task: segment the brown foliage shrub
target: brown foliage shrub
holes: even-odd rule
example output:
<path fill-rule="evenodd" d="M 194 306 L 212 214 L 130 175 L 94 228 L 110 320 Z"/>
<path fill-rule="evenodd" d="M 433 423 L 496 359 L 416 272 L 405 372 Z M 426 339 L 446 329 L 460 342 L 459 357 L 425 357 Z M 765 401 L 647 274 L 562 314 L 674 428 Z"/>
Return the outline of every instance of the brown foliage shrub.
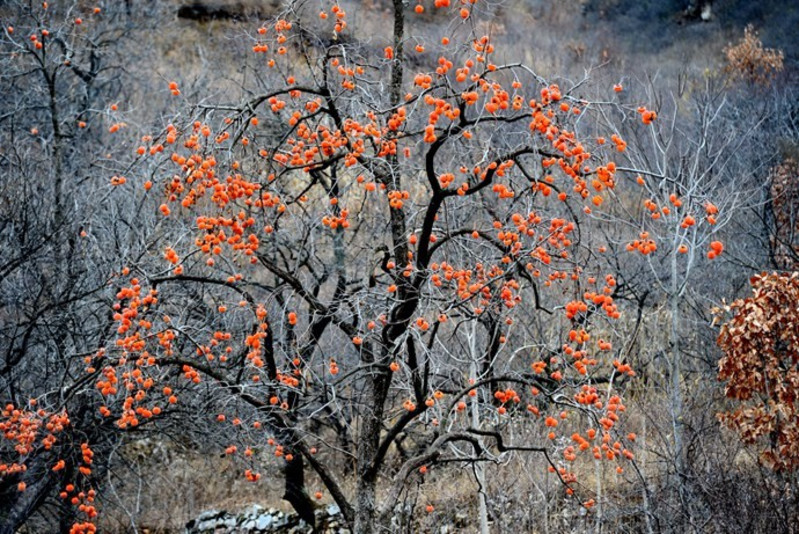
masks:
<path fill-rule="evenodd" d="M 753 27 L 749 25 L 745 30 L 743 38 L 735 45 L 729 45 L 724 51 L 727 61 L 726 72 L 733 77 L 742 78 L 748 81 L 765 85 L 771 82 L 776 75 L 783 70 L 783 52 L 775 49 L 764 48 L 762 43 Z"/>
<path fill-rule="evenodd" d="M 799 327 L 799 272 L 789 274 L 762 274 L 751 279 L 754 296 L 733 302 L 728 309 L 734 316 L 722 326 L 718 342 L 725 354 L 719 362 L 719 379 L 726 382 L 726 396 L 740 403 L 734 410 L 720 415 L 721 422 L 737 432 L 745 443 L 761 445 L 761 458 L 764 464 L 778 471 L 799 468 Z"/>

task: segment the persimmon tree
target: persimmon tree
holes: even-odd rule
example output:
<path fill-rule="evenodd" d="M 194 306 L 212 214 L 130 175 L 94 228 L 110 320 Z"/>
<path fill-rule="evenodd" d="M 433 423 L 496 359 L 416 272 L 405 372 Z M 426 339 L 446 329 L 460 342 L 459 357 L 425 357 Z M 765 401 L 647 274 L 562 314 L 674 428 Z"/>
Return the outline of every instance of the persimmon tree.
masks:
<path fill-rule="evenodd" d="M 603 256 L 617 275 L 620 289 L 618 299 L 631 301 L 639 310 L 638 320 L 630 328 L 625 355 L 631 364 L 645 370 L 650 389 L 664 392 L 670 429 L 662 426 L 657 434 L 666 438 L 661 446 L 669 460 L 667 491 L 680 514 L 670 511 L 670 521 L 690 521 L 707 516 L 689 466 L 688 454 L 692 439 L 687 420 L 691 399 L 686 397 L 688 377 L 702 376 L 704 361 L 708 361 L 705 375 L 714 371 L 715 356 L 706 356 L 701 336 L 715 336 L 709 325 L 709 307 L 720 291 L 731 291 L 737 269 L 729 263 L 748 256 L 741 238 L 732 254 L 725 244 L 727 235 L 736 235 L 735 223 L 744 226 L 742 211 L 762 208 L 763 184 L 746 172 L 767 159 L 757 140 L 771 110 L 752 109 L 750 122 L 740 122 L 741 108 L 733 98 L 723 77 L 698 79 L 686 76 L 683 87 L 672 90 L 667 85 L 646 84 L 642 96 L 638 86 L 620 87 L 627 100 L 637 97 L 655 103 L 653 112 L 644 107 L 631 110 L 621 106 L 601 108 L 605 123 L 621 126 L 625 121 L 630 148 L 616 158 L 618 169 L 628 185 L 621 200 L 596 217 L 603 221 L 591 230 L 606 236 L 610 253 Z M 649 331 L 640 328 L 651 317 L 657 317 Z M 646 113 L 658 114 L 652 125 L 646 125 Z M 694 93 L 687 99 L 687 86 Z M 707 277 L 711 270 L 720 276 Z"/>
<path fill-rule="evenodd" d="M 123 128 L 118 100 L 129 87 L 122 69 L 123 44 L 130 29 L 125 15 L 114 8 L 86 7 L 72 2 L 44 3 L 11 1 L 0 6 L 0 199 L 0 344 L 0 532 L 16 532 L 25 522 L 33 530 L 68 532 L 75 525 L 83 524 L 94 515 L 94 489 L 79 484 L 95 483 L 105 471 L 108 450 L 118 442 L 121 431 L 97 412 L 95 400 L 85 394 L 90 379 L 84 372 L 83 358 L 105 342 L 114 328 L 108 283 L 113 272 L 121 267 L 119 259 L 137 248 L 123 221 L 137 208 L 118 208 L 109 200 L 124 180 L 113 176 L 120 155 L 129 153 L 108 133 Z M 44 515 L 51 518 L 46 527 L 39 522 Z"/>
<path fill-rule="evenodd" d="M 415 512 L 402 506 L 412 484 L 459 465 L 482 464 L 510 454 L 538 454 L 578 507 L 594 508 L 593 490 L 581 484 L 576 466 L 583 460 L 611 463 L 618 474 L 633 463 L 632 435 L 618 428 L 625 408 L 616 384 L 635 372 L 616 356 L 613 321 L 621 315 L 614 299 L 616 279 L 596 258 L 608 249 L 601 236 L 585 233 L 585 222 L 611 205 L 621 171 L 614 160 L 628 148 L 618 131 L 603 131 L 602 104 L 586 97 L 586 82 L 553 84 L 524 64 L 504 61 L 514 50 L 500 51 L 480 18 L 480 2 L 425 1 L 408 5 L 395 0 L 385 42 L 360 40 L 343 6 L 333 3 L 317 10 L 292 2 L 273 20 L 251 29 L 252 52 L 260 63 L 256 85 L 242 103 L 217 103 L 184 101 L 180 82 L 163 83 L 181 113 L 161 131 L 145 137 L 134 150 L 137 164 L 117 186 L 159 218 L 138 228 L 147 254 L 130 256 L 116 283 L 112 313 L 115 333 L 84 361 L 84 373 L 71 386 L 97 402 L 97 413 L 120 431 L 191 415 L 191 422 L 226 440 L 226 453 L 241 458 L 243 477 L 262 484 L 258 461 L 266 450 L 283 468 L 286 500 L 311 523 L 314 499 L 330 496 L 357 533 L 387 530 L 396 516 Z M 95 511 L 86 501 L 95 484 L 85 475 L 92 458 L 84 453 L 68 493 L 88 521 Z M 436 42 L 424 42 L 411 28 L 431 11 L 443 20 Z M 19 436 L 26 412 L 12 405 L 2 414 L 7 438 Z M 514 439 L 519 424 L 536 429 L 535 440 Z M 35 427 L 25 440 L 32 445 L 51 439 Z M 639 118 L 649 128 L 657 115 L 644 107 Z M 24 466 L 29 451 L 17 449 L 19 457 L 5 465 Z M 637 249 L 656 246 L 649 237 L 641 237 Z M 605 101 L 616 94 L 609 86 L 602 89 Z M 311 472 L 321 487 L 307 488 Z M 435 513 L 431 495 L 424 510 Z"/>

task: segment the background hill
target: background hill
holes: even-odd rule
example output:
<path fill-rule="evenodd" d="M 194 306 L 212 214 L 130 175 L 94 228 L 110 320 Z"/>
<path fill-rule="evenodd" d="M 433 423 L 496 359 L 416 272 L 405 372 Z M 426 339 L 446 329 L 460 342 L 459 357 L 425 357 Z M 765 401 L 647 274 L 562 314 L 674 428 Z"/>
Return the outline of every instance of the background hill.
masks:
<path fill-rule="evenodd" d="M 618 273 L 613 296 L 623 313 L 616 326 L 597 328 L 597 335 L 619 340 L 612 355 L 638 375 L 620 378 L 636 464 L 622 471 L 580 456 L 584 487 L 600 496 L 601 507 L 574 506 L 543 458 L 497 453 L 483 473 L 476 462 L 454 472 L 418 476 L 403 498 L 409 513 L 396 520 L 397 532 L 441 532 L 442 525 L 477 533 L 476 513 L 482 501 L 493 532 L 797 532 L 799 505 L 796 475 L 769 470 L 752 447 L 718 424 L 717 414 L 732 407 L 718 378 L 718 326 L 711 309 L 751 293 L 750 278 L 759 271 L 794 271 L 799 263 L 799 209 L 798 2 L 786 0 L 693 2 L 673 0 L 480 0 L 481 18 L 470 31 L 491 36 L 501 61 L 522 61 L 575 98 L 600 101 L 597 120 L 575 121 L 577 133 L 598 143 L 599 132 L 618 132 L 635 147 L 620 160 L 624 183 L 605 212 L 579 212 L 586 249 L 604 271 Z M 172 126 L 224 120 L 210 108 L 239 113 L 240 104 L 283 83 L 252 50 L 260 26 L 286 9 L 276 0 L 154 0 L 107 2 L 82 49 L 69 40 L 54 41 L 68 61 L 26 63 L 12 26 L 36 32 L 32 44 L 45 37 L 30 2 L 0 1 L 0 180 L 0 272 L 0 402 L 57 396 L 76 415 L 66 443 L 91 442 L 97 458 L 92 480 L 100 490 L 100 527 L 103 532 L 172 533 L 208 509 L 238 510 L 252 505 L 291 511 L 272 446 L 259 444 L 240 462 L 228 436 L 218 428 L 229 405 L 216 386 L 185 386 L 168 419 L 122 433 L 85 400 L 105 378 L 92 359 L 97 347 L 115 338 L 114 306 L 126 264 L 162 283 L 164 251 L 153 243 L 191 246 L 193 227 L 171 228 L 157 214 L 165 211 L 148 191 L 172 174 L 169 160 L 147 159 Z M 18 509 L 28 513 L 19 532 L 69 531 L 75 512 L 60 494 L 64 480 L 52 471 L 47 451 L 29 457 L 30 472 L 42 477 L 22 495 L 16 479 L 0 479 L 0 531 L 13 533 Z M 317 18 L 318 2 L 296 2 L 297 11 L 314 15 L 288 46 L 326 48 L 339 43 L 382 62 L 392 37 L 390 0 L 341 1 L 354 32 L 335 35 Z M 659 209 L 678 206 L 673 190 L 693 199 L 704 222 L 719 209 L 718 225 L 690 238 L 692 268 L 672 265 L 678 244 L 667 231 L 657 236 L 662 255 L 633 254 Z M 409 17 L 410 69 L 429 72 L 438 67 L 440 32 L 457 24 L 433 9 Z M 783 52 L 782 69 L 756 81 L 732 63 L 727 50 L 741 42 L 751 25 L 764 48 Z M 562 302 L 535 292 L 535 306 L 525 306 L 523 328 L 542 355 L 562 348 L 538 341 L 563 334 L 546 306 L 563 315 Z M 352 415 L 321 412 L 312 429 L 334 444 L 331 464 L 354 490 L 357 462 L 347 447 L 348 431 L 335 423 Z M 178 294 L 175 315 L 210 324 L 227 307 L 217 292 L 205 290 Z M 343 368 L 359 362 L 347 338 L 323 338 L 319 374 L 331 380 L 330 353 Z M 382 241 L 361 235 L 352 241 L 349 263 L 381 266 Z M 424 430 L 404 432 L 391 449 L 389 467 L 393 471 L 426 441 Z M 92 13 L 94 2 L 50 2 L 63 24 L 52 32 L 70 32 L 77 13 Z M 515 423 L 503 427 L 518 443 L 546 445 L 543 417 L 538 429 Z M 331 295 L 329 242 L 320 240 L 318 295 Z M 464 225 L 491 220 L 498 211 L 490 199 L 473 211 L 454 213 Z M 326 505 L 332 502 L 320 478 L 309 469 L 301 492 Z M 286 241 L 267 249 L 286 258 L 312 231 L 301 227 Z M 260 115 L 260 135 L 271 143 L 285 134 L 283 122 Z M 637 106 L 657 110 L 656 130 L 644 128 Z M 727 248 L 714 264 L 704 257 L 717 238 Z M 376 266 L 365 279 L 346 282 L 372 289 L 381 274 Z M 270 317 L 285 317 L 283 297 L 270 298 Z M 281 197 L 305 196 L 297 180 L 286 184 Z M 255 464 L 263 478 L 255 485 L 242 474 Z M 302 72 L 302 60 L 294 59 L 279 76 Z M 286 333 L 281 349 L 297 351 L 296 340 Z M 648 176 L 636 182 L 637 169 L 668 169 Z M 311 204 L 336 205 L 309 193 Z M 0 448 L 4 465 L 16 448 Z M 269 288 L 273 280 L 265 276 L 256 288 Z M 567 434 L 557 446 L 574 448 Z M 271 183 L 262 169 L 253 179 Z M 514 141 L 497 133 L 496 144 Z M 487 399 L 492 414 L 500 401 Z M 211 314 L 197 309 L 210 301 Z"/>

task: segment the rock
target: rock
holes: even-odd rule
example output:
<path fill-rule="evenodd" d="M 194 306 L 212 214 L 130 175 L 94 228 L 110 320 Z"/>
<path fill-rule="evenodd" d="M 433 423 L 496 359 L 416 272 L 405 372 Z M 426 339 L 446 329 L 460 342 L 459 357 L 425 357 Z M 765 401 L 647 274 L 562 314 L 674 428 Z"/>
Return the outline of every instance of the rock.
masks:
<path fill-rule="evenodd" d="M 226 511 L 211 510 L 203 512 L 196 518 L 186 524 L 185 534 L 310 534 L 314 531 L 309 524 L 299 518 L 297 514 L 284 512 L 271 508 L 266 510 L 257 505 L 251 505 L 235 515 Z M 343 526 L 343 519 L 339 507 L 333 503 L 322 508 L 315 510 L 316 522 L 319 527 L 318 531 L 327 534 L 350 534 L 350 530 Z"/>
<path fill-rule="evenodd" d="M 187 532 L 206 532 L 215 530 L 219 520 L 224 518 L 228 513 L 224 511 L 210 510 L 202 513 L 195 519 L 186 524 Z"/>
<path fill-rule="evenodd" d="M 264 530 L 268 528 L 272 523 L 272 516 L 266 514 L 262 514 L 255 520 L 255 527 L 260 530 Z"/>
<path fill-rule="evenodd" d="M 700 17 L 702 21 L 706 22 L 711 20 L 712 16 L 712 6 L 710 2 L 703 5 L 701 10 Z"/>
<path fill-rule="evenodd" d="M 331 504 L 326 507 L 326 512 L 328 516 L 335 516 L 340 514 L 341 512 L 339 507 L 335 504 Z"/>

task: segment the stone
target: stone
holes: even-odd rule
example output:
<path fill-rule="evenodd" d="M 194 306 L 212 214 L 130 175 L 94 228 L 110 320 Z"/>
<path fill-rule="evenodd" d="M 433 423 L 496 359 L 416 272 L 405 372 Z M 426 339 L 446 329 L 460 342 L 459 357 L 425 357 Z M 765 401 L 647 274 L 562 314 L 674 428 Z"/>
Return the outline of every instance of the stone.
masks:
<path fill-rule="evenodd" d="M 305 521 L 301 520 L 297 514 L 284 512 L 271 508 L 267 510 L 257 505 L 252 505 L 235 514 L 225 511 L 211 510 L 203 512 L 196 518 L 186 524 L 185 534 L 310 534 L 314 531 Z M 320 531 L 329 534 L 350 534 L 350 530 L 343 526 L 343 519 L 339 507 L 333 503 L 315 510 L 316 521 Z"/>
<path fill-rule="evenodd" d="M 264 530 L 271 526 L 273 520 L 272 516 L 267 513 L 265 513 L 258 516 L 255 522 L 255 527 L 259 530 Z"/>

